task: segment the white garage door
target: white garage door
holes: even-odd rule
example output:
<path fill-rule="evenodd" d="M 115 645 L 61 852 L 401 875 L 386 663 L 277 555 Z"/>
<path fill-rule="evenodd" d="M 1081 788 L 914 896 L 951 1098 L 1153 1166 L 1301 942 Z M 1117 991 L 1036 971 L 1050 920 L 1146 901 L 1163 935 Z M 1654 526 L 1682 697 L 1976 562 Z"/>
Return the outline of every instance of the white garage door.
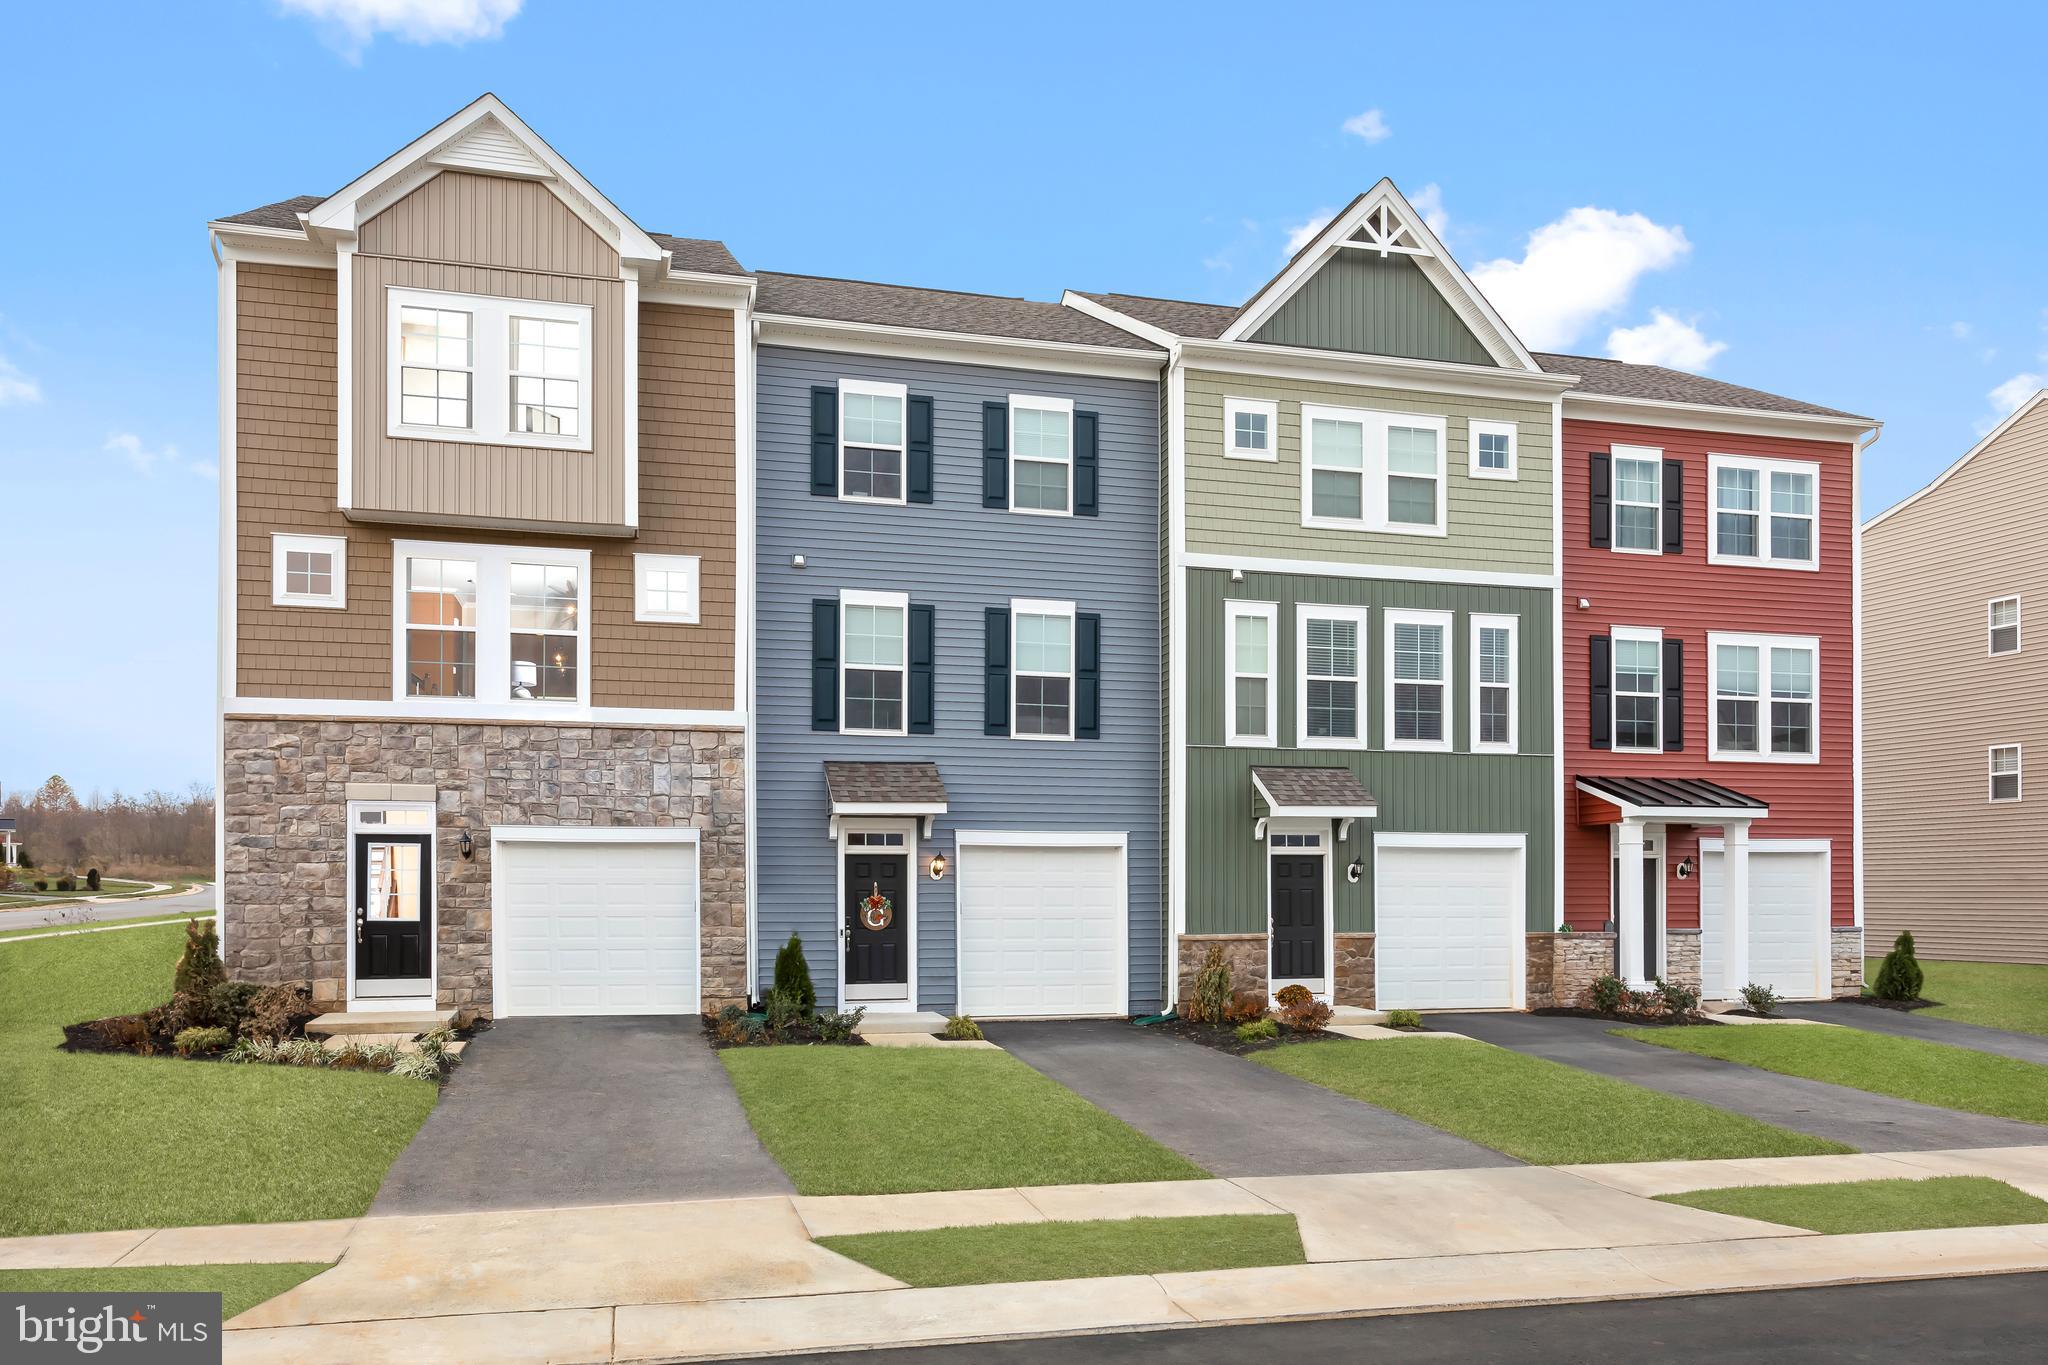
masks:
<path fill-rule="evenodd" d="M 1829 915 L 1828 854 L 1812 851 L 1771 851 L 1752 844 L 1749 858 L 1750 920 L 1748 981 L 1766 985 L 1786 998 L 1813 998 L 1829 994 L 1822 977 L 1821 936 Z M 1709 850 L 1702 855 L 1702 972 L 1709 996 L 1732 998 L 1746 982 L 1728 980 L 1725 963 L 1723 898 L 1725 885 L 1724 853 Z"/>
<path fill-rule="evenodd" d="M 1033 847 L 965 844 L 959 849 L 958 914 L 958 1005 L 962 1013 L 989 1018 L 1126 1014 L 1128 1008 L 1125 981 L 1127 942 L 1122 850 L 1116 847 Z"/>
<path fill-rule="evenodd" d="M 494 912 L 495 1012 L 501 1016 L 696 1013 L 700 1007 L 697 848 L 690 843 L 533 842 L 498 842 Z"/>
<path fill-rule="evenodd" d="M 1377 851 L 1375 903 L 1376 998 L 1378 1009 L 1508 1008 L 1514 1006 L 1515 945 L 1522 932 L 1519 911 L 1520 851 L 1515 849 L 1381 846 Z"/>

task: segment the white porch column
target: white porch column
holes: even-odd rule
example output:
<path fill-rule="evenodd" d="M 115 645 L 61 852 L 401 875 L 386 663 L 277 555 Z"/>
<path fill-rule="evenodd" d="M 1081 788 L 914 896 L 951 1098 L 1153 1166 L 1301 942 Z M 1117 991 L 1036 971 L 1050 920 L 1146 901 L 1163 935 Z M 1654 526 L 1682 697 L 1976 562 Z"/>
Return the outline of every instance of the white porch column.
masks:
<path fill-rule="evenodd" d="M 1724 826 L 1723 959 L 1728 979 L 1724 984 L 1723 998 L 1737 998 L 1750 979 L 1748 926 L 1749 910 L 1749 821 L 1732 819 Z"/>
<path fill-rule="evenodd" d="M 1617 939 L 1621 980 L 1636 985 L 1644 984 L 1642 973 L 1644 958 L 1643 926 L 1644 918 L 1644 824 L 1625 817 L 1616 830 L 1617 860 L 1615 870 L 1618 891 L 1616 917 Z"/>

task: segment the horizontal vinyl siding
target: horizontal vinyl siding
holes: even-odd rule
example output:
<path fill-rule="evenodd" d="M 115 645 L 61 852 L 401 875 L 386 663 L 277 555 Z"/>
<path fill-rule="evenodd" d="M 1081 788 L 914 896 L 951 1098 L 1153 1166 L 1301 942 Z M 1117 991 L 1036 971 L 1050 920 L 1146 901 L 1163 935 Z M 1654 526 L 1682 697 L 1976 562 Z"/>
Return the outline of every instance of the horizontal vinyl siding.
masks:
<path fill-rule="evenodd" d="M 760 351 L 757 491 L 759 554 L 756 765 L 762 845 L 758 876 L 759 978 L 792 932 L 801 935 L 821 997 L 835 994 L 839 974 L 836 846 L 827 840 L 826 759 L 937 762 L 951 808 L 916 852 L 917 1001 L 922 1008 L 949 1011 L 955 1006 L 954 873 L 934 884 L 921 870 L 934 852 L 955 856 L 955 830 L 1129 831 L 1130 1008 L 1149 1011 L 1162 1001 L 1157 384 L 768 348 Z M 935 734 L 884 738 L 845 737 L 810 730 L 811 603 L 849 588 L 902 592 L 936 610 Z M 983 735 L 983 609 L 1024 597 L 1066 600 L 1103 617 L 1102 738 L 1065 744 Z M 810 390 L 843 377 L 899 382 L 935 401 L 934 503 L 877 507 L 810 495 Z M 981 506 L 982 405 L 1013 393 L 1065 396 L 1100 416 L 1100 516 L 1066 518 L 1026 516 Z"/>
<path fill-rule="evenodd" d="M 1831 920 L 1840 927 L 1854 924 L 1853 448 L 1846 444 L 1721 435 L 1696 431 L 1567 420 L 1564 427 L 1564 706 L 1565 918 L 1576 930 L 1600 930 L 1611 916 L 1610 836 L 1606 826 L 1581 826 L 1575 779 L 1583 774 L 1708 779 L 1767 802 L 1772 813 L 1751 826 L 1751 839 L 1829 839 L 1832 843 Z M 1710 762 L 1709 739 L 1713 722 L 1709 634 L 1725 632 L 1819 637 L 1818 764 Z M 1707 563 L 1713 525 L 1709 453 L 1818 462 L 1817 572 Z M 1645 754 L 1590 749 L 1589 641 L 1619 626 L 1662 628 L 1664 639 L 1684 641 L 1684 747 L 1680 751 Z M 1653 447 L 1684 466 L 1684 549 L 1677 555 L 1628 554 L 1590 547 L 1590 455 L 1618 444 Z M 1663 885 L 1670 928 L 1698 926 L 1700 880 L 1674 876 L 1679 858 L 1697 855 L 1697 829 L 1672 829 Z"/>
<path fill-rule="evenodd" d="M 1186 449 L 1187 549 L 1192 553 L 1226 553 L 1345 563 L 1357 562 L 1500 573 L 1550 573 L 1552 566 L 1551 479 L 1552 411 L 1550 404 L 1464 398 L 1391 389 L 1191 371 L 1187 375 Z M 1304 528 L 1302 524 L 1302 402 L 1382 411 L 1422 413 L 1446 417 L 1447 537 Z M 1273 462 L 1225 458 L 1222 428 L 1225 397 L 1268 399 L 1279 402 L 1278 460 Z M 1516 422 L 1519 477 L 1514 481 L 1470 478 L 1467 422 L 1473 418 Z"/>
<path fill-rule="evenodd" d="M 2048 832 L 2048 555 L 2048 510 L 2037 493 L 2048 457 L 2048 407 L 2038 407 L 1927 496 L 1865 532 L 1864 591 L 1865 832 L 1865 917 L 1868 948 L 1878 954 L 1900 931 L 1912 931 L 1923 958 L 2048 963 L 2048 871 L 2039 854 Z M 1987 601 L 2012 594 L 2022 597 L 2023 648 L 2017 656 L 1988 657 Z M 1989 803 L 1987 748 L 2011 743 L 2023 744 L 2023 801 Z"/>

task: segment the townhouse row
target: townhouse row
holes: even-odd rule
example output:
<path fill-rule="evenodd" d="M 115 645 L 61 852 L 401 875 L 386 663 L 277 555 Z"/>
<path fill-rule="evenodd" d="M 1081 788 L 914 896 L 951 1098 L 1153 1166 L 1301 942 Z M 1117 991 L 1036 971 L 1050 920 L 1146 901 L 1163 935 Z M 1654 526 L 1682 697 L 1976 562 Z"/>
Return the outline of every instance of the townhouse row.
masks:
<path fill-rule="evenodd" d="M 331 1010 L 472 1009 L 495 1015 L 694 1012 L 759 997 L 780 945 L 799 936 L 826 1004 L 991 1017 L 1146 1014 L 1172 1005 L 1213 946 L 1247 989 L 1300 983 L 1335 1003 L 1393 1008 L 1530 1007 L 1574 1001 L 1596 975 L 1682 980 L 1724 998 L 1754 980 L 1800 998 L 1853 989 L 1862 969 L 1856 882 L 1856 466 L 1871 420 L 1658 367 L 1528 352 L 1391 181 L 1360 196 L 1241 308 L 1074 290 L 1056 303 L 748 270 L 719 242 L 646 233 L 494 97 L 485 96 L 334 194 L 287 200 L 210 223 L 220 275 L 223 509 L 219 792 L 225 953 L 240 976 L 307 981 Z"/>

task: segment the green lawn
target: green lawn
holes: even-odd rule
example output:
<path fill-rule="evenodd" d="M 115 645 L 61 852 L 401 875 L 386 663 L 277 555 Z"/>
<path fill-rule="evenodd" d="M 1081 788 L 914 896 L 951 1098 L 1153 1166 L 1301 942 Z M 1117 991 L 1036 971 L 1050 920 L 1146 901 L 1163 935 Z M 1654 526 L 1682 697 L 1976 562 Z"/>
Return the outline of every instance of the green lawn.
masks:
<path fill-rule="evenodd" d="M 788 1046 L 724 1050 L 720 1054 L 756 1132 L 804 1195 L 869 1194 L 1078 1183 L 1103 1183 L 1206 1178 L 1206 1172 L 1002 1051 Z"/>
<path fill-rule="evenodd" d="M 1656 1197 L 1665 1202 L 1827 1233 L 1883 1232 L 1941 1228 L 2048 1223 L 2048 1203 L 2003 1182 L 1985 1177 L 1941 1177 L 1926 1179 L 1896 1179 L 1790 1186 L 1731 1187 Z"/>
<path fill-rule="evenodd" d="M 152 1267 L 16 1270 L 0 1271 L 0 1292 L 15 1293 L 47 1292 L 118 1293 L 220 1292 L 224 1321 L 290 1289 L 330 1267 L 328 1263 L 272 1263 Z"/>
<path fill-rule="evenodd" d="M 1773 1071 L 1948 1108 L 2037 1123 L 2048 1123 L 2048 1067 L 1964 1048 L 1842 1027 L 1692 1027 L 1613 1030 L 1618 1036 Z"/>
<path fill-rule="evenodd" d="M 61 1052 L 61 1024 L 143 1009 L 167 998 L 184 931 L 179 925 L 14 943 L 0 948 L 0 1149 L 8 1166 L 0 1206 L 0 1237 L 144 1227 L 350 1217 L 365 1212 L 391 1161 L 408 1143 L 436 1102 L 437 1086 L 387 1075 Z"/>
<path fill-rule="evenodd" d="M 1366 1102 L 1395 1111 L 1528 1162 L 1545 1165 L 1843 1153 L 1854 1149 L 1716 1108 L 1477 1041 L 1385 1039 L 1304 1044 L 1256 1054 L 1253 1060 Z"/>
<path fill-rule="evenodd" d="M 999 1225 L 822 1237 L 819 1244 L 915 1287 L 1005 1283 L 1301 1264 L 1306 1260 L 1294 1215 L 1235 1215 Z"/>
<path fill-rule="evenodd" d="M 2011 1031 L 2048 1035 L 2048 965 L 1932 961 L 1922 960 L 1924 996 L 1943 1003 L 1920 1012 L 1924 1017 L 1945 1019 Z M 1866 980 L 1875 981 L 1882 958 L 1866 960 Z"/>
<path fill-rule="evenodd" d="M 97 928 L 112 925 L 184 924 L 190 918 L 212 918 L 215 912 L 207 911 L 200 915 L 182 914 L 157 918 L 153 917 L 136 920 L 113 920 L 76 924 L 53 924 L 15 929 L 0 930 L 0 942 L 7 939 L 76 931 L 80 929 Z"/>
<path fill-rule="evenodd" d="M 146 891 L 154 883 L 110 878 L 104 878 L 98 891 L 90 889 L 82 877 L 75 878 L 75 888 L 70 892 L 57 891 L 57 875 L 32 874 L 25 876 L 17 875 L 16 884 L 0 894 L 0 904 L 19 905 L 54 904 L 96 896 L 129 896 Z M 33 881 L 40 875 L 49 888 L 44 891 L 35 891 Z M 176 886 L 165 894 L 175 894 Z"/>

